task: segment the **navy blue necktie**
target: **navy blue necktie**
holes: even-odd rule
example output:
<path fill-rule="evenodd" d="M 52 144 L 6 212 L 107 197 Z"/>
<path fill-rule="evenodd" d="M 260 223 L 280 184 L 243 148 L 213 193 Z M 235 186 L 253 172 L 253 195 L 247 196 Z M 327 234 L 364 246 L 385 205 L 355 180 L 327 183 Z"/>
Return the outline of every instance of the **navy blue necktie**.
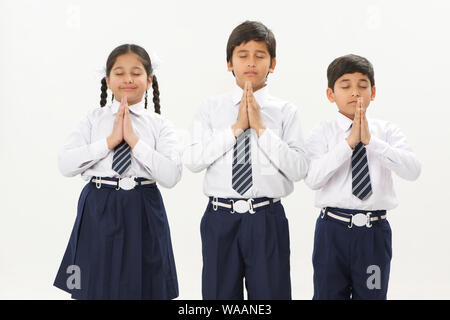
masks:
<path fill-rule="evenodd" d="M 123 140 L 119 145 L 115 147 L 114 151 L 112 169 L 118 173 L 120 175 L 122 175 L 129 167 L 131 163 L 131 149 L 129 145 Z"/>
<path fill-rule="evenodd" d="M 252 167 L 251 160 L 250 137 L 251 131 L 249 127 L 244 132 L 240 134 L 234 146 L 233 154 L 232 171 L 232 188 L 242 195 L 252 186 Z"/>
<path fill-rule="evenodd" d="M 366 200 L 372 193 L 368 163 L 367 158 L 366 149 L 362 142 L 359 142 L 355 147 L 352 156 L 352 194 L 362 200 Z"/>

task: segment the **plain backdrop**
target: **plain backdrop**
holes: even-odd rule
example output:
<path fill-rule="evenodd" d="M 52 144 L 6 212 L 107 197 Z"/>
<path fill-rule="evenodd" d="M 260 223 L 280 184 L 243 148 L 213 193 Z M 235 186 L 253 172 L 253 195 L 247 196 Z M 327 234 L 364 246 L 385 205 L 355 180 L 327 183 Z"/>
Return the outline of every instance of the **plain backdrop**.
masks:
<path fill-rule="evenodd" d="M 450 194 L 448 187 L 450 155 L 449 98 L 450 51 L 448 41 L 450 1 L 281 1 L 169 1 L 72 1 L 0 0 L 0 141 L 1 145 L 0 212 L 0 299 L 70 299 L 68 294 L 52 286 L 75 220 L 78 197 L 85 182 L 79 177 L 67 178 L 58 173 L 57 154 L 71 130 L 89 110 L 99 107 L 101 79 L 108 54 L 117 46 L 124 43 L 135 43 L 158 55 L 163 62 L 159 74 L 162 114 L 173 122 L 178 129 L 181 142 L 196 109 L 203 98 L 231 90 L 234 79 L 226 68 L 226 42 L 233 28 L 245 20 L 259 20 L 273 30 L 277 41 L 277 66 L 268 83 L 271 94 L 293 102 L 300 108 L 304 138 L 320 120 L 335 118 L 337 107 L 326 100 L 326 68 L 333 59 L 352 52 L 366 57 L 374 64 L 377 94 L 368 111 L 369 117 L 390 120 L 402 129 L 422 163 L 422 175 L 412 183 L 393 176 L 400 205 L 388 213 L 393 233 L 393 253 L 388 299 L 450 299 L 450 211 L 447 204 Z M 207 200 L 202 191 L 203 172 L 195 175 L 184 168 L 182 180 L 172 189 L 161 188 L 169 219 L 180 288 L 180 299 L 201 299 L 201 255 L 200 222 Z M 314 193 L 302 181 L 295 184 L 295 191 L 283 200 L 290 226 L 292 295 L 294 299 L 311 299 L 313 294 L 312 254 L 314 227 L 319 211 L 314 205 Z"/>

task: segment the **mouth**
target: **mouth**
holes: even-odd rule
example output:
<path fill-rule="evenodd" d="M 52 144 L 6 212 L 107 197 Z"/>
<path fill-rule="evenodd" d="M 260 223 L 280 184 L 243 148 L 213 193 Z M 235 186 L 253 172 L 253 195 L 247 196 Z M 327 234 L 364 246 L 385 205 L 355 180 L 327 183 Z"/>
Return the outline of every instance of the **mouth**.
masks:
<path fill-rule="evenodd" d="M 121 90 L 128 91 L 132 91 L 136 89 L 138 87 L 124 87 L 122 88 L 121 89 Z"/>
<path fill-rule="evenodd" d="M 247 76 L 255 76 L 258 74 L 255 72 L 250 71 L 248 72 L 243 73 Z"/>
<path fill-rule="evenodd" d="M 355 104 L 358 102 L 355 100 L 353 101 L 348 102 L 348 104 Z"/>

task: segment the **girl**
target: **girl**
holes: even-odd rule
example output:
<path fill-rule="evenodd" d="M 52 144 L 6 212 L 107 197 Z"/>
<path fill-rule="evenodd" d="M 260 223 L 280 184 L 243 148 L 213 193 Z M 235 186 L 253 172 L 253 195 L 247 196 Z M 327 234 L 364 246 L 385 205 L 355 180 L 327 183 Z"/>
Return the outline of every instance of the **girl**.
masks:
<path fill-rule="evenodd" d="M 158 84 L 149 55 L 144 49 L 136 45 L 125 44 L 113 49 L 106 62 L 106 76 L 101 81 L 101 107 L 89 113 L 70 135 L 67 142 L 59 153 L 59 169 L 65 177 L 79 174 L 88 182 L 82 191 L 79 199 L 76 221 L 63 259 L 54 283 L 56 287 L 68 292 L 76 299 L 172 299 L 178 297 L 178 286 L 169 228 L 164 205 L 156 182 L 167 188 L 173 187 L 181 178 L 182 166 L 177 147 L 175 131 L 168 121 L 160 116 L 159 93 Z M 155 113 L 147 110 L 147 91 L 152 84 Z M 106 106 L 107 88 L 112 91 L 112 103 Z"/>

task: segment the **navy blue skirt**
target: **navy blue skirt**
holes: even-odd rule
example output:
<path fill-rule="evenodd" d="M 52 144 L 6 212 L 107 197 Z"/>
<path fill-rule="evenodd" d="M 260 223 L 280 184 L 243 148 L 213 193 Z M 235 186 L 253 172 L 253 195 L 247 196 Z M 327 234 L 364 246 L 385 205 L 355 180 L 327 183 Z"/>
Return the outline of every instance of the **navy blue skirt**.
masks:
<path fill-rule="evenodd" d="M 139 186 L 131 190 L 119 190 L 103 185 L 98 189 L 94 183 L 90 182 L 82 189 L 78 204 L 77 216 L 68 245 L 54 283 L 55 286 L 71 294 L 73 299 L 172 299 L 178 297 L 178 284 L 168 222 L 162 198 L 156 184 Z"/>

